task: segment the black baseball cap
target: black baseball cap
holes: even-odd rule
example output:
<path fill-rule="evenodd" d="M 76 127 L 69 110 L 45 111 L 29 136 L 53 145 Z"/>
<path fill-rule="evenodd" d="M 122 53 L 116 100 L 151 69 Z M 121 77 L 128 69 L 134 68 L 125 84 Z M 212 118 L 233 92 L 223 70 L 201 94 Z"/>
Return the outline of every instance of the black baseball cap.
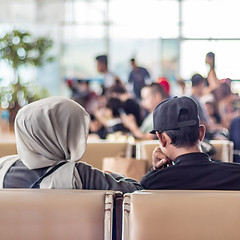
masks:
<path fill-rule="evenodd" d="M 191 98 L 189 97 L 184 96 L 182 97 L 176 97 L 169 99 L 166 100 L 160 103 L 155 109 L 153 115 L 153 121 L 154 129 L 150 133 L 154 134 L 157 132 L 155 131 L 161 132 L 169 130 L 173 130 L 189 126 L 199 126 L 199 116 L 197 103 Z M 188 113 L 188 119 L 183 121 L 179 121 L 179 116 L 181 112 L 182 111 L 187 111 Z"/>

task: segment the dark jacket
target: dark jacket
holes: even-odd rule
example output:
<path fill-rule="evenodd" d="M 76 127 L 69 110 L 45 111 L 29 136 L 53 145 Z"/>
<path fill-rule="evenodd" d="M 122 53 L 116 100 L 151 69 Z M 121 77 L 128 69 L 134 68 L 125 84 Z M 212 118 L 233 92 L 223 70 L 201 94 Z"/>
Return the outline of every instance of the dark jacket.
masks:
<path fill-rule="evenodd" d="M 144 176 L 140 182 L 145 189 L 160 189 L 201 190 L 240 190 L 240 164 L 233 163 L 213 162 L 209 157 L 209 156 L 203 153 L 192 153 L 178 156 L 174 162 L 175 165 L 170 166 L 163 169 L 151 170 Z"/>
<path fill-rule="evenodd" d="M 240 151 L 240 133 L 239 135 L 240 131 L 240 117 L 237 117 L 233 119 L 230 125 L 230 140 L 233 141 L 234 145 L 234 150 L 236 150 Z M 233 159 L 234 162 L 236 162 L 240 163 L 240 155 L 238 154 L 234 154 Z"/>
<path fill-rule="evenodd" d="M 80 163 L 76 163 L 76 167 L 79 173 L 82 183 L 82 189 L 103 190 L 110 190 L 121 191 L 124 193 L 128 192 L 132 192 L 136 190 L 141 190 L 142 188 L 139 183 L 135 180 L 121 175 L 116 173 L 109 174 L 101 171 L 83 162 L 78 162 Z M 30 188 L 33 183 L 38 180 L 41 176 L 45 174 L 48 169 L 48 167 L 37 169 L 29 170 L 19 159 L 8 171 L 5 176 L 3 184 L 3 188 Z"/>

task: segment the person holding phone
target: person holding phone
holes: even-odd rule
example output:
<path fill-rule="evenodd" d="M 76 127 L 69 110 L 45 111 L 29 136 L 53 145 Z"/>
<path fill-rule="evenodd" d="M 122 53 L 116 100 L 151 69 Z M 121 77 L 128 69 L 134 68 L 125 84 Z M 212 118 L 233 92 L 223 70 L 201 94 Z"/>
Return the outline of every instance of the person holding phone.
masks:
<path fill-rule="evenodd" d="M 208 155 L 202 152 L 201 143 L 205 134 L 205 126 L 200 124 L 199 118 L 198 107 L 195 101 L 191 98 L 185 96 L 169 99 L 159 104 L 154 110 L 153 119 L 154 129 L 150 132 L 156 135 L 161 145 L 155 149 L 153 153 L 153 168 L 144 176 L 140 182 L 144 189 L 171 189 L 194 190 L 240 190 L 240 164 L 221 162 L 212 162 Z"/>
<path fill-rule="evenodd" d="M 209 72 L 207 78 L 208 87 L 206 87 L 205 92 L 206 93 L 208 93 L 216 88 L 220 85 L 220 82 L 218 78 L 217 77 L 215 70 L 215 54 L 212 52 L 208 52 L 206 55 L 205 62 L 208 66 L 209 64 Z"/>

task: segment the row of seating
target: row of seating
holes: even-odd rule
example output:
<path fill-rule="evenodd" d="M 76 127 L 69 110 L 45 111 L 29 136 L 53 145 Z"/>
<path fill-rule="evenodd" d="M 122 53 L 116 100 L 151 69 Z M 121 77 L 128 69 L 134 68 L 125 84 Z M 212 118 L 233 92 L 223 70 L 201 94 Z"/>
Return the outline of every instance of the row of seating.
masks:
<path fill-rule="evenodd" d="M 113 141 L 115 142 L 104 140 L 96 140 L 94 141 L 88 141 L 87 148 L 82 160 L 92 165 L 97 168 L 102 169 L 102 162 L 105 157 L 125 156 L 129 143 L 126 141 Z M 233 142 L 226 140 L 211 140 L 210 142 L 216 150 L 216 152 L 213 158 L 224 162 L 233 162 Z M 144 159 L 148 160 L 150 166 L 151 164 L 152 153 L 155 147 L 159 145 L 159 140 L 149 140 L 147 141 L 139 141 L 134 145 L 136 146 L 135 151 L 136 151 L 134 155 L 139 159 Z M 0 157 L 17 153 L 17 150 L 15 141 L 0 141 Z"/>
<path fill-rule="evenodd" d="M 147 141 L 140 141 L 133 144 L 126 141 L 122 142 L 112 142 L 104 140 L 98 140 L 96 141 L 90 141 L 88 142 L 86 151 L 81 160 L 99 169 L 104 170 L 108 170 L 118 172 L 133 178 L 140 180 L 142 177 L 150 168 L 152 164 L 152 153 L 155 147 L 159 145 L 159 140 Z M 216 152 L 213 158 L 224 162 L 233 162 L 233 143 L 229 141 L 225 140 L 214 140 L 210 142 L 216 150 Z M 10 141 L 6 142 L 0 142 L 0 157 L 17 153 L 16 144 L 14 141 Z M 135 157 L 135 159 L 130 159 L 134 163 L 129 163 L 129 159 L 123 158 L 115 160 L 111 159 L 117 157 L 129 155 L 129 149 Z M 138 170 L 136 173 L 136 167 L 130 167 L 132 166 L 137 166 Z M 117 164 L 117 161 L 121 161 L 121 164 Z"/>
<path fill-rule="evenodd" d="M 233 162 L 233 151 L 234 145 L 233 147 L 233 142 L 226 140 L 212 140 L 211 139 L 210 144 L 215 148 L 216 152 L 212 157 L 213 159 L 218 160 L 224 162 Z M 152 162 L 151 158 L 153 150 L 159 145 L 159 141 L 157 140 L 153 140 L 149 141 L 143 141 L 139 142 L 140 146 L 139 149 L 140 153 L 140 157 L 143 159 L 148 159 L 148 163 L 150 167 L 152 163 Z"/>
<path fill-rule="evenodd" d="M 140 191 L 123 195 L 121 193 L 112 191 L 76 190 L 52 190 L 20 189 L 12 190 L 6 189 L 0 191 L 0 239 L 6 239 L 11 240 L 15 239 L 24 240 L 33 239 L 38 240 L 42 239 L 49 240 L 75 239 L 88 240 L 154 240 L 170 240 L 174 239 L 185 240 L 236 240 L 240 239 L 240 231 L 238 227 L 240 216 L 240 192 L 234 191 Z"/>

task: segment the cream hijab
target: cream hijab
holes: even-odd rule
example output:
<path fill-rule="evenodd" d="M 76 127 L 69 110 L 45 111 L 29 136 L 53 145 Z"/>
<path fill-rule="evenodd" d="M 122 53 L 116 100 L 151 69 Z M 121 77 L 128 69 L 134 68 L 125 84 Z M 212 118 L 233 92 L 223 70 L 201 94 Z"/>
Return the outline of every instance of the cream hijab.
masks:
<path fill-rule="evenodd" d="M 30 169 L 36 169 L 54 165 L 61 161 L 76 162 L 80 160 L 85 151 L 89 128 L 89 123 L 90 119 L 88 113 L 77 103 L 69 99 L 61 97 L 50 97 L 32 103 L 20 109 L 16 117 L 15 124 L 16 143 L 19 157 L 24 164 L 26 166 Z"/>

